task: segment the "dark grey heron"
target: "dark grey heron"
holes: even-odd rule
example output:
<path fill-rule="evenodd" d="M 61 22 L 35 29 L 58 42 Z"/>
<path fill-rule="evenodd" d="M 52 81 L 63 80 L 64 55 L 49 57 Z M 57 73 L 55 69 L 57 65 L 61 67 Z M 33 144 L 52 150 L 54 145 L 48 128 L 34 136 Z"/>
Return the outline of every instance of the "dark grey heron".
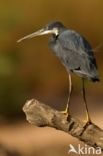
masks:
<path fill-rule="evenodd" d="M 85 79 L 87 79 L 93 82 L 98 81 L 99 81 L 99 76 L 96 61 L 94 56 L 93 51 L 90 45 L 86 39 L 78 33 L 73 30 L 68 29 L 60 22 L 56 21 L 48 24 L 42 29 L 24 37 L 17 41 L 20 42 L 25 39 L 31 38 L 42 35 L 51 34 L 52 34 L 50 38 L 49 45 L 50 47 L 58 58 L 59 58 L 61 62 L 65 67 L 69 75 L 69 94 L 66 108 L 65 113 L 67 113 L 69 117 L 70 114 L 69 111 L 70 96 L 71 97 L 72 90 L 71 71 L 80 77 L 81 77 L 82 83 L 82 87 L 84 103 L 85 104 L 86 112 L 87 123 L 92 121 L 91 120 L 88 110 L 86 98 L 85 93 L 85 88 L 84 83 Z"/>

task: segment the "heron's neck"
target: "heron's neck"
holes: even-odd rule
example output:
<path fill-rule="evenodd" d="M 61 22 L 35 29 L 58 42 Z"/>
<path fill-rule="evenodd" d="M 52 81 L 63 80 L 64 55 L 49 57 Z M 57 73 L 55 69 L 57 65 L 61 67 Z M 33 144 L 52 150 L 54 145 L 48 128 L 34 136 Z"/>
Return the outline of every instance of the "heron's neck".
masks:
<path fill-rule="evenodd" d="M 52 40 L 57 40 L 59 35 L 60 34 L 52 34 L 52 37 L 51 35 Z"/>
<path fill-rule="evenodd" d="M 57 36 L 54 34 L 52 34 L 49 40 L 49 45 L 52 49 L 56 44 L 56 42 L 58 38 L 58 34 Z"/>

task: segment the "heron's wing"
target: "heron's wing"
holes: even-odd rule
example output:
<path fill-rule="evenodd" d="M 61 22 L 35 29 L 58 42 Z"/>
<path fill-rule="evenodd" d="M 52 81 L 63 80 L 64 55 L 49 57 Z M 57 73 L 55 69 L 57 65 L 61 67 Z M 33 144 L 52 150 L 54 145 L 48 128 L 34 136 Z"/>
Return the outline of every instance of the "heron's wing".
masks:
<path fill-rule="evenodd" d="M 61 34 L 58 39 L 59 39 L 59 42 L 61 46 L 62 51 L 64 52 L 64 59 L 66 62 L 66 63 L 70 69 L 76 72 L 80 72 L 78 73 L 83 74 L 89 76 L 89 75 L 94 77 L 97 75 L 98 75 L 97 72 L 97 68 L 96 61 L 93 54 L 92 49 L 90 45 L 86 40 L 85 38 L 84 38 L 74 31 L 70 31 L 68 30 L 61 33 Z"/>
<path fill-rule="evenodd" d="M 80 34 L 75 32 L 75 31 L 68 30 L 66 31 L 65 31 L 62 33 L 61 34 L 59 37 L 59 40 L 61 44 L 63 47 L 64 48 L 70 50 L 72 50 L 78 53 L 78 51 L 80 55 L 81 54 L 86 53 L 89 57 L 92 56 L 93 58 L 93 54 L 92 49 L 90 45 L 85 38 L 80 35 Z"/>

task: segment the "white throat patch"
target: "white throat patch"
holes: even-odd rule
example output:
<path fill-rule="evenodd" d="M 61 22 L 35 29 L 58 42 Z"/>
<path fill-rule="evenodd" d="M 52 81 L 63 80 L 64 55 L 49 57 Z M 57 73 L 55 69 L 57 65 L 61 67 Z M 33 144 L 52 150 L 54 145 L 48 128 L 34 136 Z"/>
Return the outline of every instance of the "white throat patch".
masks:
<path fill-rule="evenodd" d="M 53 30 L 52 30 L 55 35 L 57 36 L 59 33 L 58 29 L 57 28 L 53 28 Z"/>

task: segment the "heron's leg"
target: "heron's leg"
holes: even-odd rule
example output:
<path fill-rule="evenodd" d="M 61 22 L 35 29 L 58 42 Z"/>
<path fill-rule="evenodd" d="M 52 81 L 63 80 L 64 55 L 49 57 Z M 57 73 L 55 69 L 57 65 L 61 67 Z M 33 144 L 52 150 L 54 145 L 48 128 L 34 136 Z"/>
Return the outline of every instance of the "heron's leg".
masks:
<path fill-rule="evenodd" d="M 69 107 L 70 101 L 72 90 L 72 85 L 71 74 L 67 75 L 69 76 L 69 93 L 67 102 L 66 107 L 67 108 L 63 111 L 62 112 L 62 113 L 70 115 Z"/>
<path fill-rule="evenodd" d="M 89 113 L 86 99 L 85 92 L 85 82 L 83 81 L 85 81 L 83 77 L 82 80 L 82 86 L 83 98 L 86 111 L 86 122 L 88 123 L 92 122 L 91 121 Z"/>

